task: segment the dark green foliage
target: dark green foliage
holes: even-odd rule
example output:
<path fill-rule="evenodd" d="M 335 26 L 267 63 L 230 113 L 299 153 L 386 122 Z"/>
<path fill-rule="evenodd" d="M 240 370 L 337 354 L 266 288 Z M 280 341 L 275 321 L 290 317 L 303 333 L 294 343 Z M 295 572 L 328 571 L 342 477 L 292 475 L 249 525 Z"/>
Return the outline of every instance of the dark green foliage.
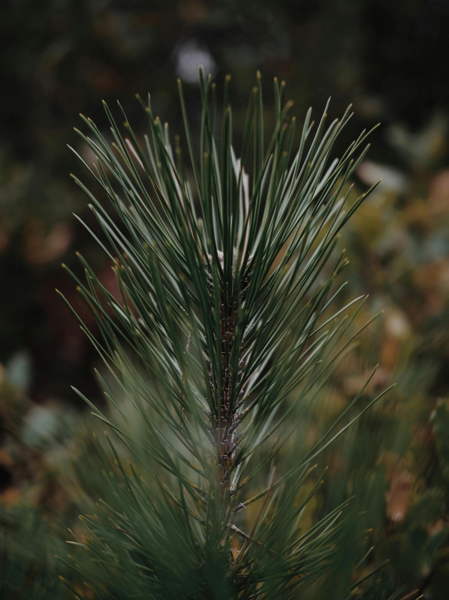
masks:
<path fill-rule="evenodd" d="M 179 87 L 192 180 L 188 175 L 178 135 L 173 147 L 168 127 L 153 115 L 150 100 L 142 105 L 148 116 L 150 135 L 139 140 L 123 113 L 124 135 L 106 103 L 113 141 L 111 145 L 91 120 L 82 117 L 92 137 L 80 134 L 97 159 L 90 172 L 114 208 L 114 216 L 78 178 L 74 178 L 91 200 L 91 207 L 109 243 L 98 240 L 114 265 L 120 299 L 107 290 L 81 255 L 87 283 L 77 279 L 81 293 L 95 315 L 103 339 L 96 339 L 81 320 L 81 324 L 102 358 L 110 376 L 98 378 L 116 414 L 112 418 L 81 395 L 114 436 L 105 447 L 98 445 L 98 457 L 109 488 L 94 514 L 83 519 L 88 534 L 74 542 L 82 548 L 73 567 L 97 598 L 294 598 L 302 587 L 309 598 L 319 597 L 338 573 L 344 559 L 348 586 L 359 556 L 352 549 L 350 561 L 346 552 L 363 543 L 348 532 L 346 501 L 310 527 L 303 527 L 302 515 L 322 480 L 314 476 L 314 460 L 370 406 L 353 413 L 366 385 L 332 426 L 307 452 L 302 451 L 301 414 L 320 393 L 344 357 L 351 351 L 357 332 L 350 326 L 364 303 L 362 296 L 333 313 L 331 308 L 343 286 L 334 283 L 347 261 L 335 249 L 339 231 L 368 194 L 347 206 L 351 188 L 346 185 L 367 151 L 364 132 L 339 159 L 329 161 L 336 138 L 351 116 L 349 109 L 326 129 L 326 113 L 314 133 L 309 110 L 297 142 L 290 102 L 284 103 L 284 84 L 274 83 L 276 118 L 274 132 L 265 132 L 260 76 L 251 93 L 240 149 L 233 149 L 232 111 L 229 102 L 229 76 L 225 80 L 223 112 L 218 126 L 215 85 L 199 71 L 203 116 L 198 149 L 191 135 L 180 83 Z M 340 586 L 338 597 L 348 597 L 349 588 Z M 302 491 L 311 477 L 315 483 L 307 494 Z M 250 518 L 245 515 L 255 502 L 258 510 Z"/>
<path fill-rule="evenodd" d="M 44 598 L 50 598 L 61 599 L 66 596 L 65 586 L 61 582 L 59 578 L 62 570 L 56 563 L 54 556 L 55 552 L 65 552 L 64 543 L 55 536 L 55 528 L 48 524 L 37 511 L 24 507 L 20 507 L 8 513 L 0 511 L 0 585 L 1 597 L 6 599 L 23 598 L 30 600 L 40 600 Z"/>

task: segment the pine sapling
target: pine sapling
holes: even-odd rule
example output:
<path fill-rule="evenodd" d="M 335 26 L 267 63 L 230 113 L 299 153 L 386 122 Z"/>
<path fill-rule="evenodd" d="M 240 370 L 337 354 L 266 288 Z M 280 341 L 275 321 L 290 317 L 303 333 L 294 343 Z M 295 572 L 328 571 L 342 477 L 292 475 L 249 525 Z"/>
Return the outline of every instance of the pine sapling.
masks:
<path fill-rule="evenodd" d="M 225 78 L 223 110 L 219 113 L 215 83 L 200 70 L 201 124 L 198 139 L 192 137 L 181 82 L 179 92 L 185 128 L 185 143 L 154 115 L 151 101 L 138 98 L 147 116 L 149 136 L 135 133 L 119 103 L 125 124 L 119 126 L 110 108 L 104 104 L 111 128 L 112 143 L 89 118 L 81 117 L 89 134 L 77 132 L 97 159 L 92 167 L 79 156 L 109 203 L 107 207 L 78 177 L 73 177 L 90 199 L 90 206 L 104 234 L 101 239 L 91 231 L 114 268 L 119 294 L 109 291 L 81 255 L 85 282 L 72 273 L 98 324 L 98 336 L 80 322 L 105 364 L 98 378 L 113 412 L 108 412 L 78 393 L 111 432 L 98 446 L 99 472 L 106 481 L 107 497 L 99 500 L 96 514 L 82 518 L 87 533 L 73 542 L 83 548 L 71 563 L 81 578 L 77 596 L 110 599 L 237 598 L 241 599 L 318 598 L 335 573 L 336 561 L 346 549 L 342 530 L 347 502 L 307 529 L 302 521 L 305 508 L 322 480 L 313 470 L 317 457 L 384 393 L 354 414 L 354 405 L 364 396 L 365 386 L 329 430 L 305 452 L 300 413 L 319 395 L 355 342 L 354 319 L 366 299 L 361 296 L 339 310 L 333 308 L 344 285 L 335 285 L 347 261 L 337 247 L 338 233 L 371 190 L 351 203 L 349 181 L 366 154 L 364 131 L 338 159 L 331 160 L 334 142 L 351 117 L 351 108 L 326 128 L 326 110 L 314 133 L 310 109 L 298 134 L 291 101 L 284 103 L 284 85 L 275 81 L 275 128 L 266 136 L 260 74 L 250 96 L 245 124 L 235 148 L 230 100 L 230 77 Z M 305 481 L 315 481 L 311 491 L 305 492 Z"/>

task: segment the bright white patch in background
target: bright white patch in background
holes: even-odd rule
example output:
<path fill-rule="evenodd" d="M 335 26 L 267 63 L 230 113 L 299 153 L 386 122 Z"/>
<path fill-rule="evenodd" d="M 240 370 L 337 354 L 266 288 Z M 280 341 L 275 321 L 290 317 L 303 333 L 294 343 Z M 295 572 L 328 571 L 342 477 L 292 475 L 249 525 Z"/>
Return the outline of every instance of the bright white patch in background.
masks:
<path fill-rule="evenodd" d="M 382 180 L 381 187 L 385 190 L 387 189 L 399 192 L 403 192 L 406 185 L 406 177 L 402 172 L 395 168 L 368 160 L 364 160 L 356 172 L 364 184 L 371 186 L 378 182 L 377 181 Z"/>
<path fill-rule="evenodd" d="M 176 72 L 183 82 L 194 84 L 199 82 L 199 68 L 202 64 L 204 71 L 206 77 L 208 74 L 215 75 L 217 68 L 216 63 L 207 48 L 201 45 L 195 40 L 189 40 L 177 46 L 174 51 L 174 57 Z"/>

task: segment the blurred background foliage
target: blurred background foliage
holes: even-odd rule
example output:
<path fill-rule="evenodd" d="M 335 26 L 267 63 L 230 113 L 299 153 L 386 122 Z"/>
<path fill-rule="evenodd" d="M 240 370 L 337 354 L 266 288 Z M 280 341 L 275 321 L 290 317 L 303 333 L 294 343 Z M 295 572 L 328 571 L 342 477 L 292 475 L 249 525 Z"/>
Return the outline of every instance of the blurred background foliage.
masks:
<path fill-rule="evenodd" d="M 83 197 L 68 175 L 77 166 L 65 143 L 70 143 L 88 159 L 72 130 L 80 111 L 106 127 L 101 98 L 112 104 L 119 98 L 135 130 L 145 123 L 134 94 L 151 92 L 156 113 L 176 131 L 181 129 L 181 115 L 175 87 L 176 76 L 182 78 L 193 125 L 200 115 L 197 68 L 200 63 L 219 81 L 230 71 L 236 129 L 242 121 L 257 68 L 264 78 L 268 120 L 273 101 L 271 78 L 285 79 L 299 120 L 311 104 L 318 115 L 331 95 L 330 117 L 338 116 L 351 101 L 356 113 L 341 142 L 344 147 L 362 129 L 383 122 L 372 138 L 372 149 L 357 173 L 357 185 L 363 189 L 381 178 L 383 182 L 348 225 L 341 240 L 351 262 L 347 270 L 349 294 L 370 293 L 358 325 L 384 307 L 385 315 L 364 334 L 360 347 L 333 379 L 326 395 L 304 412 L 304 444 L 309 444 L 343 408 L 377 362 L 381 364 L 368 392 L 374 394 L 396 380 L 399 386 L 328 452 L 322 466 L 329 466 L 321 491 L 309 506 L 309 522 L 354 494 L 353 508 L 361 514 L 360 531 L 367 531 L 367 545 L 374 548 L 364 564 L 371 568 L 390 560 L 378 573 L 372 598 L 401 589 L 405 595 L 419 589 L 426 599 L 446 599 L 449 582 L 448 510 L 449 506 L 449 251 L 449 84 L 442 59 L 449 54 L 449 4 L 443 0 L 265 0 L 126 0 L 5 0 L 0 21 L 2 93 L 0 99 L 0 571 L 2 582 L 15 580 L 16 590 L 4 585 L 5 598 L 39 598 L 39 588 L 53 590 L 49 597 L 64 597 L 59 586 L 53 556 L 67 537 L 65 526 L 101 492 L 101 483 L 89 481 L 89 466 L 95 454 L 84 420 L 84 410 L 68 385 L 74 383 L 90 398 L 102 403 L 92 371 L 99 361 L 70 313 L 53 291 L 58 287 L 94 329 L 94 323 L 59 265 L 63 260 L 74 269 L 74 252 L 80 249 L 111 288 L 115 280 L 105 258 L 72 215 L 73 210 L 95 228 Z"/>

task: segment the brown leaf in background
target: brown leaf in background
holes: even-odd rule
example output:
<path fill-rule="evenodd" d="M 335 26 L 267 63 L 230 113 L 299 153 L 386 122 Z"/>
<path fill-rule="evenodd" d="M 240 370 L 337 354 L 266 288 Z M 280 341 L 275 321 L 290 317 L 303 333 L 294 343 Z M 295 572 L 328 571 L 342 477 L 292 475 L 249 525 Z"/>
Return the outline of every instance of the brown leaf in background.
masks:
<path fill-rule="evenodd" d="M 390 483 L 390 490 L 386 493 L 387 509 L 387 517 L 394 522 L 400 522 L 404 520 L 408 511 L 410 503 L 410 495 L 412 486 L 414 482 L 414 478 L 412 474 L 407 471 L 403 471 L 395 474 Z"/>
<path fill-rule="evenodd" d="M 51 262 L 61 257 L 68 249 L 73 239 L 73 232 L 70 223 L 60 223 L 54 226 L 49 233 L 46 233 L 44 223 L 39 220 L 31 220 L 25 228 L 23 239 L 23 249 L 24 255 L 28 263 L 35 267 L 39 267 Z"/>
<path fill-rule="evenodd" d="M 430 182 L 429 191 L 429 198 L 428 202 L 432 211 L 435 216 L 440 216 L 449 213 L 449 169 L 446 169 L 437 174 Z"/>
<path fill-rule="evenodd" d="M 395 523 L 400 523 L 406 518 L 410 505 L 410 500 L 412 489 L 416 481 L 416 475 L 408 470 L 406 460 L 392 453 L 387 452 L 382 455 L 380 463 L 386 467 L 386 481 L 389 485 L 389 490 L 385 493 L 386 505 L 386 515 L 389 520 Z"/>

